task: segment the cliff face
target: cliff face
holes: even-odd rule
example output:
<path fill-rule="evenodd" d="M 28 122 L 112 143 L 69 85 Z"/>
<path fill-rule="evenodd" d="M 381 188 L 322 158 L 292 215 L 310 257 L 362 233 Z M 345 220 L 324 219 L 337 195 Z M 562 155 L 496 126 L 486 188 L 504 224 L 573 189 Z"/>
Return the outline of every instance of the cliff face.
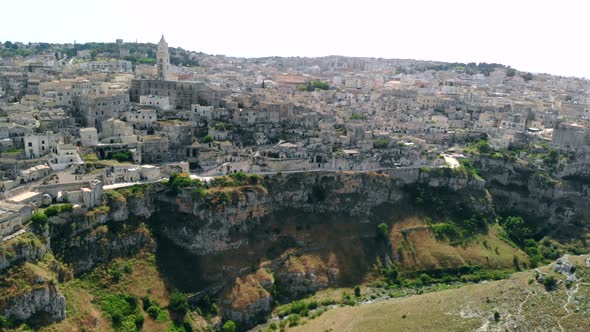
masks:
<path fill-rule="evenodd" d="M 376 226 L 380 223 L 395 223 L 399 218 L 416 212 L 414 186 L 420 185 L 426 188 L 444 188 L 452 198 L 448 205 L 461 205 L 472 211 L 492 214 L 493 210 L 483 181 L 452 170 L 416 171 L 412 174 L 342 173 L 312 173 L 267 177 L 262 186 L 211 188 L 207 197 L 198 197 L 189 189 L 174 195 L 159 194 L 155 196 L 156 210 L 148 222 L 155 233 L 173 244 L 172 251 L 160 252 L 160 257 L 167 258 L 182 250 L 190 256 L 171 265 L 183 264 L 184 284 L 189 284 L 189 291 L 201 290 L 209 283 L 225 283 L 221 304 L 223 315 L 227 318 L 250 325 L 270 311 L 274 301 L 270 288 L 276 281 L 281 302 L 301 297 L 329 286 L 352 284 L 360 281 L 384 250 L 376 237 Z M 243 276 L 264 261 L 272 262 L 267 266 L 272 276 L 272 284 L 259 277 L 259 273 Z M 192 268 L 188 261 L 196 262 Z M 393 253 L 384 253 L 388 258 Z"/>
<path fill-rule="evenodd" d="M 15 265 L 21 264 L 25 262 L 34 262 L 40 260 L 44 256 L 47 251 L 47 245 L 31 234 L 26 234 L 9 241 L 2 246 L 2 250 L 0 250 L 0 273 Z"/>
<path fill-rule="evenodd" d="M 52 219 L 51 236 L 51 248 L 54 254 L 59 257 L 66 263 L 71 264 L 74 273 L 79 274 L 89 271 L 98 264 L 108 262 L 114 258 L 133 255 L 144 249 L 150 251 L 155 250 L 155 242 L 149 229 L 140 222 L 150 216 L 155 210 L 153 200 L 158 194 L 154 191 L 151 195 L 126 197 L 119 195 L 114 199 L 107 195 L 108 205 L 88 211 L 78 211 L 74 213 L 60 215 Z"/>
<path fill-rule="evenodd" d="M 101 226 L 88 233 L 78 235 L 70 239 L 63 257 L 64 261 L 72 265 L 73 270 L 75 274 L 80 274 L 88 271 L 100 263 L 104 263 L 108 262 L 114 258 L 134 255 L 143 249 L 150 250 L 154 249 L 155 244 L 148 230 L 143 227 L 130 230 L 110 231 L 107 226 Z"/>
<path fill-rule="evenodd" d="M 458 211 L 465 215 L 484 215 L 492 221 L 496 210 L 502 212 L 518 211 L 549 219 L 553 222 L 571 223 L 588 208 L 583 203 L 588 191 L 584 184 L 577 188 L 565 180 L 557 184 L 522 165 L 505 163 L 497 160 L 481 160 L 485 181 L 472 176 L 461 170 L 440 169 L 430 170 L 396 170 L 386 173 L 328 173 L 316 172 L 269 176 L 260 184 L 210 188 L 203 194 L 190 189 L 174 191 L 162 184 L 113 192 L 107 195 L 107 206 L 87 212 L 83 215 L 66 215 L 67 220 L 55 221 L 52 230 L 52 250 L 65 262 L 70 264 L 76 274 L 84 273 L 100 263 L 107 262 L 116 257 L 132 255 L 145 248 L 156 251 L 159 268 L 177 288 L 189 292 L 207 290 L 212 283 L 221 291 L 220 304 L 224 317 L 250 326 L 269 313 L 275 300 L 285 301 L 301 297 L 327 287 L 359 283 L 378 259 L 387 262 L 398 259 L 399 242 L 386 245 L 376 239 L 377 224 L 386 223 L 392 228 L 405 217 L 424 214 L 443 219 L 445 211 Z M 428 226 L 419 226 L 425 234 L 429 232 Z M 260 272 L 262 265 L 267 273 Z"/>
<path fill-rule="evenodd" d="M 408 196 L 404 186 L 415 181 L 427 181 L 429 186 L 450 188 L 455 191 L 466 189 L 472 194 L 474 208 L 491 211 L 491 207 L 487 201 L 483 181 L 449 174 L 436 176 L 428 173 L 416 173 L 415 178 L 399 177 L 394 174 L 357 174 L 307 173 L 272 177 L 265 180 L 264 188 L 256 188 L 228 189 L 230 198 L 228 202 L 214 204 L 210 201 L 195 199 L 191 193 L 186 191 L 176 196 L 158 196 L 162 208 L 155 216 L 164 235 L 177 245 L 196 255 L 207 255 L 240 248 L 249 244 L 248 238 L 244 235 L 264 224 L 273 223 L 278 214 L 288 214 L 284 218 L 293 213 L 320 216 L 343 216 L 354 219 L 359 224 L 377 222 L 382 216 L 384 208 L 398 206 Z M 174 214 L 174 218 L 166 217 Z"/>
<path fill-rule="evenodd" d="M 55 285 L 50 284 L 46 284 L 35 288 L 18 296 L 12 298 L 5 304 L 6 308 L 3 311 L 3 316 L 8 319 L 20 321 L 25 321 L 35 317 L 36 319 L 45 323 L 60 321 L 66 318 L 66 299 L 59 291 Z"/>
<path fill-rule="evenodd" d="M 583 220 L 589 220 L 590 214 L 590 207 L 587 202 L 590 194 L 590 184 L 586 181 L 581 181 L 577 174 L 572 174 L 572 169 L 563 177 L 550 176 L 542 172 L 535 165 L 484 157 L 480 157 L 477 162 L 482 171 L 482 175 L 486 180 L 486 186 L 491 193 L 496 211 L 503 214 L 519 214 L 534 220 L 543 227 L 550 228 L 558 224 L 564 227 L 574 224 L 578 224 Z"/>
<path fill-rule="evenodd" d="M 0 275 L 0 314 L 9 320 L 19 322 L 26 322 L 34 326 L 41 325 L 62 320 L 66 317 L 66 300 L 57 287 L 57 280 L 63 280 L 67 275 L 67 269 L 50 255 L 46 255 L 42 260 L 37 260 L 36 263 L 24 262 L 11 267 Z"/>

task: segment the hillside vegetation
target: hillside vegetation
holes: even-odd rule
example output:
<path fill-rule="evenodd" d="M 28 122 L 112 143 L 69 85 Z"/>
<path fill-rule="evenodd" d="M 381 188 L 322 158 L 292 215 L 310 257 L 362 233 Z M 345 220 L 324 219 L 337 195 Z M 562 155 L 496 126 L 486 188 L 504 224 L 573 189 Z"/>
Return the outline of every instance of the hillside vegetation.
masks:
<path fill-rule="evenodd" d="M 554 271 L 555 263 L 538 269 L 546 275 L 540 278 L 538 272 L 531 270 L 514 274 L 509 279 L 476 284 L 425 294 L 350 306 L 340 306 L 329 310 L 317 318 L 303 320 L 295 327 L 287 328 L 288 331 L 451 331 L 527 331 L 535 330 L 546 331 L 587 331 L 590 311 L 590 268 L 588 264 L 588 256 L 575 256 L 568 259 L 575 264 L 575 280 L 568 282 L 565 276 Z M 555 288 L 548 288 L 547 283 L 542 281 L 553 278 L 557 281 Z"/>

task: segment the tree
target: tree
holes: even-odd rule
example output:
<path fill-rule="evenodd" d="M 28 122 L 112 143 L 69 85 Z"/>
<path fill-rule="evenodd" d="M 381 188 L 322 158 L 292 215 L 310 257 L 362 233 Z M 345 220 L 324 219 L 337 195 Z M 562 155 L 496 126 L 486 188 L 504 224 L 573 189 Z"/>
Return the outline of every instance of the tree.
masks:
<path fill-rule="evenodd" d="M 36 211 L 32 216 L 32 221 L 33 225 L 38 226 L 43 226 L 47 224 L 48 218 L 46 214 L 42 211 Z"/>
<path fill-rule="evenodd" d="M 182 317 L 184 317 L 189 309 L 189 305 L 187 296 L 185 294 L 178 292 L 174 292 L 170 297 L 170 299 L 169 310 L 174 313 Z"/>
<path fill-rule="evenodd" d="M 480 153 L 484 153 L 485 154 L 489 153 L 494 150 L 493 149 L 489 143 L 490 142 L 488 142 L 484 140 L 480 140 L 477 144 L 477 148 Z"/>
<path fill-rule="evenodd" d="M 500 318 L 500 313 L 497 311 L 495 311 L 494 314 L 494 320 L 495 322 L 499 322 Z"/>
<path fill-rule="evenodd" d="M 360 297 L 361 295 L 361 291 L 360 286 L 356 285 L 358 286 L 355 286 L 354 290 L 354 294 L 356 297 Z"/>
<path fill-rule="evenodd" d="M 533 74 L 529 72 L 523 75 L 520 76 L 527 82 L 532 80 L 533 78 Z"/>
<path fill-rule="evenodd" d="M 549 167 L 554 167 L 557 165 L 559 158 L 559 154 L 556 150 L 552 149 L 543 159 L 543 163 Z"/>
<path fill-rule="evenodd" d="M 390 284 L 399 284 L 401 283 L 399 271 L 395 265 L 393 265 L 388 268 L 382 271 L 387 280 Z"/>
<path fill-rule="evenodd" d="M 377 226 L 377 234 L 379 238 L 385 239 L 389 239 L 389 229 L 387 224 L 383 223 L 382 223 Z"/>
<path fill-rule="evenodd" d="M 229 320 L 225 322 L 222 327 L 222 332 L 234 332 L 237 330 L 237 326 L 235 322 L 231 320 Z"/>
<path fill-rule="evenodd" d="M 7 41 L 5 42 L 4 43 L 4 47 L 7 48 L 12 48 L 13 44 L 11 41 Z"/>
<path fill-rule="evenodd" d="M 509 66 L 508 68 L 507 66 L 506 72 L 506 76 L 509 77 L 514 77 L 516 74 L 516 70 L 515 70 Z"/>
<path fill-rule="evenodd" d="M 519 217 L 510 216 L 505 219 L 503 226 L 507 234 L 511 239 L 519 244 L 523 244 L 526 238 L 529 238 L 531 235 L 531 231 L 526 225 L 523 219 Z"/>
<path fill-rule="evenodd" d="M 544 285 L 546 290 L 548 291 L 552 291 L 556 289 L 557 285 L 557 279 L 553 276 L 545 276 L 543 280 L 543 285 Z"/>
<path fill-rule="evenodd" d="M 376 149 L 383 149 L 388 147 L 389 141 L 387 138 L 379 138 L 374 141 L 373 146 Z"/>
<path fill-rule="evenodd" d="M 209 143 L 213 142 L 213 137 L 211 135 L 207 135 L 203 137 L 202 142 L 203 143 Z"/>

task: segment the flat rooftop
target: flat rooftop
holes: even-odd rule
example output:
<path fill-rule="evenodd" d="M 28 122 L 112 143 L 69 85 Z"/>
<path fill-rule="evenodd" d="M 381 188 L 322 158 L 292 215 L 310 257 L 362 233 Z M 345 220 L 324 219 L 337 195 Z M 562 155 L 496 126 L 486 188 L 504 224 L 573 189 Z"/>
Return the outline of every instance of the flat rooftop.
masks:
<path fill-rule="evenodd" d="M 8 198 L 9 201 L 16 202 L 16 203 L 25 201 L 37 195 L 42 194 L 39 192 L 34 191 L 30 191 Z"/>

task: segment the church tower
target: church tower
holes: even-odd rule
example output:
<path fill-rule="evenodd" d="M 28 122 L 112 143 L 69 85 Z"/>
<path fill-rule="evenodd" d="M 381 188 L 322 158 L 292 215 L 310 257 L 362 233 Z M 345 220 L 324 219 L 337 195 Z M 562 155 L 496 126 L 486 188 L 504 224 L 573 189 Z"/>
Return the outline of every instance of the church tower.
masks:
<path fill-rule="evenodd" d="M 168 45 L 162 34 L 161 40 L 158 43 L 156 56 L 157 68 L 157 78 L 161 80 L 169 80 L 170 60 L 168 50 Z"/>

